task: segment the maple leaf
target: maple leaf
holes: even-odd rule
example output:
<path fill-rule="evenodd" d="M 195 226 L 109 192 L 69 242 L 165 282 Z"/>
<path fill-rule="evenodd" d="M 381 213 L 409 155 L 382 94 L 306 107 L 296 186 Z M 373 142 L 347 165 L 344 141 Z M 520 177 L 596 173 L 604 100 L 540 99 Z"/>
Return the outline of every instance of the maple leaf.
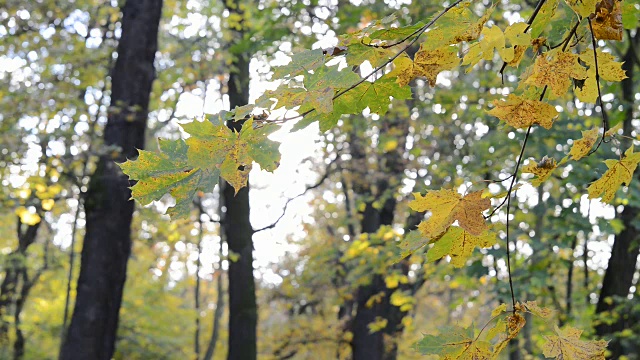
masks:
<path fill-rule="evenodd" d="M 396 258 L 398 262 L 403 259 L 417 251 L 423 247 L 430 242 L 430 239 L 425 238 L 423 234 L 418 230 L 413 230 L 404 236 L 398 245 L 398 249 L 400 250 L 400 255 Z"/>
<path fill-rule="evenodd" d="M 432 262 L 441 258 L 447 255 L 451 256 L 451 262 L 454 267 L 459 268 L 465 265 L 467 260 L 471 257 L 476 246 L 482 248 L 492 247 L 496 242 L 496 235 L 488 231 L 478 236 L 471 234 L 460 227 L 452 226 L 439 238 L 434 242 L 434 246 L 427 252 L 427 260 Z"/>
<path fill-rule="evenodd" d="M 596 11 L 596 4 L 597 0 L 565 0 L 566 3 L 579 15 L 583 18 L 585 18 L 589 16 Z"/>
<path fill-rule="evenodd" d="M 574 90 L 579 100 L 588 103 L 595 103 L 598 96 L 596 77 L 596 71 L 595 60 L 593 50 L 588 49 L 581 53 L 579 57 L 581 61 L 585 63 L 589 68 L 587 71 L 587 76 L 582 87 Z M 598 65 L 598 72 L 601 79 L 609 81 L 620 81 L 627 78 L 625 71 L 621 68 L 622 64 L 621 62 L 616 62 L 614 56 L 609 53 L 602 52 L 602 49 L 597 49 Z"/>
<path fill-rule="evenodd" d="M 602 0 L 596 4 L 596 11 L 592 21 L 593 34 L 597 39 L 604 40 L 622 40 L 623 36 L 623 30 L 621 4 L 622 1 L 616 0 Z"/>
<path fill-rule="evenodd" d="M 437 76 L 440 72 L 453 69 L 459 65 L 460 61 L 457 55 L 457 47 L 447 46 L 431 50 L 425 50 L 423 43 L 419 51 L 415 54 L 413 62 L 407 57 L 399 57 L 394 62 L 396 68 L 390 74 L 390 76 L 397 76 L 397 81 L 399 86 L 405 86 L 416 77 L 422 76 L 427 78 L 430 85 L 435 87 Z"/>
<path fill-rule="evenodd" d="M 536 301 L 527 301 L 523 303 L 516 303 L 516 310 L 529 312 L 534 315 L 538 316 L 545 319 L 549 319 L 553 315 L 553 311 L 548 308 L 539 306 Z"/>
<path fill-rule="evenodd" d="M 424 335 L 421 340 L 414 344 L 414 348 L 423 355 L 427 355 L 434 354 L 446 359 L 458 359 L 462 354 L 474 341 L 474 331 L 471 327 L 466 329 L 458 326 L 450 325 L 446 325 L 439 329 L 439 335 Z"/>
<path fill-rule="evenodd" d="M 569 153 L 569 156 L 574 160 L 579 160 L 588 154 L 598 139 L 598 135 L 599 129 L 594 127 L 592 130 L 582 131 L 583 138 L 575 140 Z"/>
<path fill-rule="evenodd" d="M 526 128 L 532 125 L 537 124 L 547 129 L 550 129 L 555 118 L 559 115 L 554 106 L 541 101 L 528 99 L 513 94 L 509 94 L 506 100 L 501 101 L 495 100 L 493 103 L 495 107 L 488 112 L 488 114 L 495 116 L 504 121 L 508 124 L 516 128 Z"/>
<path fill-rule="evenodd" d="M 549 178 L 553 172 L 557 168 L 557 164 L 554 158 L 549 158 L 545 156 L 540 162 L 530 161 L 529 164 L 524 167 L 522 171 L 525 173 L 531 173 L 537 176 L 531 182 L 533 186 L 538 186 Z"/>
<path fill-rule="evenodd" d="M 367 60 L 371 65 L 373 67 L 377 67 L 386 62 L 389 58 L 395 54 L 391 49 L 364 44 L 362 43 L 362 39 L 356 38 L 348 38 L 350 40 L 341 42 L 341 45 L 348 47 L 346 55 L 347 64 L 354 66 L 358 66 Z"/>
<path fill-rule="evenodd" d="M 517 66 L 531 40 L 531 36 L 523 31 L 529 26 L 525 23 L 517 23 L 510 26 L 503 32 L 499 27 L 495 25 L 490 28 L 486 27 L 482 28 L 482 36 L 481 40 L 470 47 L 462 63 L 464 65 L 470 65 L 467 72 L 471 70 L 473 66 L 481 60 L 489 61 L 493 59 L 494 50 L 498 52 L 503 61 Z M 516 46 L 518 46 L 518 59 L 516 59 Z M 507 42 L 512 46 L 506 46 Z"/>
<path fill-rule="evenodd" d="M 317 49 L 313 50 L 307 50 L 291 55 L 291 60 L 288 64 L 274 67 L 273 72 L 273 78 L 282 78 L 288 75 L 292 77 L 297 75 L 317 68 L 324 64 L 325 56 L 322 49 Z"/>
<path fill-rule="evenodd" d="M 604 161 L 608 168 L 601 178 L 592 183 L 588 188 L 588 195 L 589 199 L 598 198 L 603 192 L 602 201 L 609 204 L 613 199 L 618 189 L 623 183 L 629 185 L 632 179 L 632 177 L 640 160 L 640 153 L 633 153 L 633 145 L 625 152 L 623 159 L 619 160 L 609 159 Z"/>
<path fill-rule="evenodd" d="M 489 208 L 491 203 L 490 199 L 482 198 L 482 191 L 473 192 L 463 197 L 453 190 L 437 190 L 435 191 L 429 191 L 424 197 L 419 193 L 414 193 L 415 199 L 409 203 L 410 208 L 416 211 L 431 211 L 432 215 L 429 219 L 421 222 L 418 227 L 424 236 L 428 238 L 433 239 L 444 232 L 453 222 L 457 220 L 462 228 L 471 234 L 476 236 L 485 232 L 488 228 L 482 215 L 483 211 Z"/>
<path fill-rule="evenodd" d="M 582 330 L 567 326 L 564 330 L 560 330 L 556 325 L 555 330 L 556 335 L 544 336 L 547 341 L 543 347 L 543 355 L 548 358 L 555 357 L 556 359 L 571 360 L 605 360 L 605 351 L 608 341 L 603 340 L 593 341 L 589 341 L 579 340 Z"/>
<path fill-rule="evenodd" d="M 532 38 L 537 38 L 545 29 L 550 22 L 554 15 L 560 0 L 549 0 L 544 3 L 533 22 L 531 25 L 530 34 Z"/>
<path fill-rule="evenodd" d="M 622 121 L 621 121 L 613 127 L 606 131 L 605 133 L 605 137 L 609 137 L 612 136 L 617 135 L 618 132 L 623 129 L 624 122 Z"/>
<path fill-rule="evenodd" d="M 401 86 L 396 82 L 396 78 L 390 73 L 385 75 L 373 82 L 367 81 L 360 84 L 355 88 L 336 99 L 334 105 L 336 112 L 346 114 L 359 114 L 368 106 L 372 113 L 383 115 L 388 111 L 391 101 L 391 97 L 398 99 L 410 99 L 412 95 L 410 87 Z"/>
<path fill-rule="evenodd" d="M 533 85 L 541 88 L 545 86 L 549 86 L 554 96 L 559 97 L 565 94 L 571 83 L 571 78 L 581 80 L 586 79 L 587 75 L 587 70 L 578 63 L 578 55 L 565 52 L 556 53 L 550 60 L 548 54 L 543 54 L 537 57 L 534 66 L 532 74 L 523 83 Z"/>
<path fill-rule="evenodd" d="M 495 5 L 486 10 L 485 14 L 481 17 L 476 16 L 473 11 L 469 9 L 471 2 L 466 1 L 459 4 L 450 10 L 437 20 L 433 28 L 426 33 L 428 40 L 425 44 L 424 50 L 433 50 L 443 46 L 476 40 L 480 35 L 484 25 L 489 18 L 495 7 Z"/>
<path fill-rule="evenodd" d="M 202 122 L 196 121 L 181 125 L 186 132 L 191 135 L 186 141 L 189 148 L 189 164 L 197 168 L 208 169 L 220 169 L 220 175 L 235 188 L 236 192 L 246 185 L 249 172 L 254 161 L 260 165 L 263 170 L 274 171 L 280 163 L 279 143 L 269 140 L 267 136 L 278 129 L 277 125 L 271 124 L 254 128 L 253 119 L 249 119 L 242 126 L 240 133 L 236 133 L 224 125 L 215 125 L 207 121 Z"/>
<path fill-rule="evenodd" d="M 215 168 L 197 168 L 189 164 L 187 144 L 182 140 L 167 140 L 159 139 L 160 154 L 140 149 L 137 160 L 129 160 L 119 165 L 125 174 L 137 182 L 131 189 L 133 198 L 143 205 L 159 200 L 169 192 L 176 202 L 175 206 L 168 208 L 167 213 L 173 217 L 187 217 L 192 207 L 192 201 L 199 191 L 206 192 L 211 192 L 218 181 L 220 171 Z"/>
<path fill-rule="evenodd" d="M 519 333 L 526 323 L 526 319 L 520 313 L 516 312 L 506 317 L 504 321 L 504 325 L 500 328 L 506 328 L 506 334 L 502 334 L 502 336 L 500 340 L 494 347 L 491 359 L 497 359 L 502 350 L 507 346 L 509 342 L 515 338 Z"/>

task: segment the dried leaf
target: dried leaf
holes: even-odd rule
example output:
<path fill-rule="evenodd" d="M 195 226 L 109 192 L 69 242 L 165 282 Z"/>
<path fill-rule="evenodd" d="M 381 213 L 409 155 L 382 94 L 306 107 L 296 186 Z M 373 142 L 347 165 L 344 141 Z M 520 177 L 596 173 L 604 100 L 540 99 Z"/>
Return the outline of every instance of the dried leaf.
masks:
<path fill-rule="evenodd" d="M 548 179 L 557 167 L 555 159 L 545 156 L 539 161 L 541 162 L 535 163 L 534 161 L 530 161 L 529 164 L 524 167 L 522 171 L 525 173 L 531 173 L 537 176 L 531 182 L 533 186 L 538 186 Z"/>
<path fill-rule="evenodd" d="M 614 40 L 621 41 L 623 37 L 623 30 L 621 4 L 622 1 L 618 0 L 601 0 L 596 6 L 595 16 L 592 16 L 592 22 L 593 34 L 597 39 L 604 40 Z"/>
<path fill-rule="evenodd" d="M 522 303 L 518 303 L 515 308 L 520 311 L 526 311 L 532 313 L 532 314 L 545 319 L 549 319 L 553 314 L 553 310 L 545 307 L 543 308 L 539 307 L 536 301 L 529 301 Z"/>
<path fill-rule="evenodd" d="M 530 100 L 510 93 L 506 100 L 501 101 L 495 100 L 493 103 L 495 107 L 488 112 L 488 114 L 495 116 L 504 121 L 508 124 L 516 128 L 526 128 L 532 125 L 537 124 L 549 130 L 553 124 L 554 119 L 559 115 L 554 106 L 537 100 Z"/>
<path fill-rule="evenodd" d="M 567 326 L 564 330 L 560 330 L 556 325 L 555 330 L 556 335 L 545 336 L 547 341 L 543 347 L 543 353 L 545 357 L 549 358 L 553 357 L 564 360 L 605 360 L 605 351 L 608 341 L 603 340 L 591 341 L 579 340 L 582 330 Z"/>
<path fill-rule="evenodd" d="M 601 178 L 592 183 L 588 188 L 589 199 L 597 198 L 602 194 L 602 201 L 609 204 L 614 198 L 617 191 L 623 183 L 629 185 L 632 179 L 632 177 L 640 160 L 640 153 L 633 153 L 633 146 L 626 151 L 622 160 L 615 160 L 613 159 L 605 160 L 608 170 L 603 174 Z"/>

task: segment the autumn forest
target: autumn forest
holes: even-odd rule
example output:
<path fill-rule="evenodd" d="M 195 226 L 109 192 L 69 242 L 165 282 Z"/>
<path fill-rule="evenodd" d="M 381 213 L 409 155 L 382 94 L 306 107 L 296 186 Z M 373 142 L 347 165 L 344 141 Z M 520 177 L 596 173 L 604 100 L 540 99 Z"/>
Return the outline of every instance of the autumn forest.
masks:
<path fill-rule="evenodd" d="M 370 0 L 3 0 L 0 9 L 0 359 L 121 360 L 151 359 L 240 360 L 332 359 L 365 360 L 441 359 L 445 360 L 640 359 L 640 171 L 640 48 L 640 2 L 636 0 L 458 0 L 452 1 Z"/>

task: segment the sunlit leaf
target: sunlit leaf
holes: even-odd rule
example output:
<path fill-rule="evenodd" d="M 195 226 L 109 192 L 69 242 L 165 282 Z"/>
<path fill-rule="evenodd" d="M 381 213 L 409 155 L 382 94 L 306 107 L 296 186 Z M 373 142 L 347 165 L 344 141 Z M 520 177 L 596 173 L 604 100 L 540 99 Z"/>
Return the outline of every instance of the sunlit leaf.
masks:
<path fill-rule="evenodd" d="M 608 168 L 601 178 L 592 183 L 587 189 L 590 199 L 596 198 L 602 196 L 602 201 L 609 204 L 614 198 L 617 191 L 623 183 L 629 185 L 637 166 L 640 161 L 640 153 L 633 153 L 633 145 L 625 152 L 624 157 L 620 160 L 609 159 L 604 161 Z"/>
<path fill-rule="evenodd" d="M 442 190 L 428 191 L 424 197 L 419 193 L 414 193 L 415 199 L 408 204 L 415 211 L 431 211 L 433 215 L 427 220 L 423 221 L 419 224 L 418 228 L 425 237 L 433 239 L 444 232 L 454 221 L 458 221 L 460 227 L 473 235 L 480 235 L 488 229 L 482 214 L 484 210 L 488 209 L 491 203 L 490 199 L 482 198 L 482 191 L 473 192 L 463 197 L 454 190 Z"/>
<path fill-rule="evenodd" d="M 584 18 L 585 18 L 592 14 L 596 11 L 596 4 L 598 0 L 565 0 L 566 3 L 579 15 Z"/>
<path fill-rule="evenodd" d="M 434 242 L 434 246 L 427 252 L 427 257 L 428 261 L 432 262 L 441 258 L 447 255 L 451 256 L 451 262 L 454 267 L 461 267 L 465 265 L 467 261 L 472 255 L 475 247 L 484 248 L 490 247 L 496 244 L 496 234 L 488 231 L 477 236 L 471 234 L 460 227 L 452 226 L 438 239 Z"/>
<path fill-rule="evenodd" d="M 504 121 L 508 124 L 516 128 L 526 128 L 532 125 L 539 125 L 549 130 L 558 114 L 554 106 L 541 101 L 527 99 L 513 94 L 509 94 L 506 100 L 501 101 L 495 100 L 493 103 L 495 107 L 488 112 L 488 114 L 495 116 Z"/>
<path fill-rule="evenodd" d="M 560 0 L 547 0 L 543 5 L 538 14 L 532 23 L 530 33 L 532 38 L 537 38 L 545 29 L 550 22 L 555 13 L 555 12 Z"/>
<path fill-rule="evenodd" d="M 557 167 L 558 166 L 554 158 L 549 158 L 545 156 L 539 162 L 531 161 L 522 169 L 523 173 L 530 173 L 536 176 L 530 183 L 534 186 L 538 186 L 548 179 L 552 174 Z"/>
<path fill-rule="evenodd" d="M 394 62 L 396 68 L 388 75 L 397 77 L 397 81 L 400 86 L 406 86 L 412 80 L 417 77 L 426 77 L 431 87 L 435 86 L 437 76 L 440 72 L 456 68 L 460 64 L 460 60 L 457 55 L 457 47 L 447 46 L 433 50 L 425 50 L 423 44 L 420 49 L 415 55 L 413 62 L 406 56 L 397 58 Z"/>
<path fill-rule="evenodd" d="M 566 52 L 560 52 L 551 58 L 546 54 L 539 55 L 536 59 L 532 74 L 525 81 L 526 84 L 534 85 L 540 88 L 545 86 L 549 86 L 554 96 L 559 97 L 565 94 L 574 79 L 584 80 L 587 76 L 587 70 L 578 63 L 578 55 Z"/>
<path fill-rule="evenodd" d="M 588 66 L 587 77 L 584 81 L 584 84 L 580 87 L 575 88 L 575 92 L 577 96 L 582 102 L 595 103 L 598 95 L 596 79 L 596 70 L 594 54 L 592 49 L 588 49 L 580 54 L 580 60 Z M 615 60 L 614 56 L 609 53 L 602 52 L 602 49 L 597 49 L 598 63 L 598 70 L 600 77 L 600 81 L 604 80 L 609 81 L 620 81 L 627 78 L 625 71 L 621 68 L 622 63 L 614 61 Z"/>
<path fill-rule="evenodd" d="M 593 146 L 596 142 L 598 138 L 599 129 L 594 127 L 592 130 L 582 131 L 583 138 L 575 140 L 570 151 L 569 156 L 574 160 L 579 160 L 588 154 L 591 150 Z"/>

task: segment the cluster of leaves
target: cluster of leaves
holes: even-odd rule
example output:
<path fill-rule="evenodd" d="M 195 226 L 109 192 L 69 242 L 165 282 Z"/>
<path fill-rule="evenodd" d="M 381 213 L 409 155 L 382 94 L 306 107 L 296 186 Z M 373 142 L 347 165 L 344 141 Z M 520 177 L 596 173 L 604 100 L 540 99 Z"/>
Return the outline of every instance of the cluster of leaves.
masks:
<path fill-rule="evenodd" d="M 534 301 L 529 301 L 524 303 L 516 303 L 515 309 L 511 312 L 507 312 L 507 305 L 503 303 L 492 311 L 490 321 L 476 334 L 473 327 L 465 328 L 457 326 L 449 326 L 443 329 L 436 335 L 427 335 L 415 345 L 416 350 L 425 355 L 438 355 L 444 359 L 496 359 L 509 342 L 514 339 L 526 324 L 525 313 L 531 314 L 541 319 L 546 320 L 550 319 L 553 313 L 550 309 L 541 307 Z M 580 340 L 581 330 L 569 326 L 562 330 L 555 326 L 553 335 L 545 336 L 545 343 L 543 347 L 544 357 L 562 359 L 604 359 L 607 342 L 603 340 L 591 341 Z M 488 328 L 492 322 L 496 322 L 493 327 Z"/>
<path fill-rule="evenodd" d="M 414 211 L 429 212 L 431 216 L 399 242 L 404 258 L 428 244 L 433 244 L 426 257 L 432 261 L 448 256 L 455 267 L 463 266 L 477 247 L 486 248 L 496 244 L 499 224 L 487 225 L 486 221 L 506 204 L 507 217 L 506 232 L 508 241 L 508 220 L 510 201 L 520 179 L 519 172 L 528 138 L 534 126 L 552 129 L 560 110 L 552 101 L 565 97 L 574 83 L 573 93 L 582 102 L 602 105 L 600 81 L 622 81 L 626 76 L 612 55 L 598 49 L 596 40 L 621 40 L 624 28 L 634 27 L 636 9 L 615 1 L 564 1 L 575 16 L 555 16 L 562 4 L 559 0 L 541 0 L 529 22 L 513 24 L 503 29 L 489 22 L 493 7 L 480 16 L 473 12 L 472 2 L 458 0 L 427 21 L 400 27 L 394 17 L 383 18 L 356 32 L 341 36 L 339 45 L 330 49 L 309 50 L 293 55 L 290 63 L 275 69 L 273 76 L 281 80 L 277 90 L 268 91 L 251 105 L 236 108 L 209 121 L 183 124 L 183 129 L 191 136 L 185 141 L 160 141 L 160 154 L 142 151 L 138 159 L 121 164 L 122 170 L 138 183 L 132 188 L 132 196 L 144 205 L 169 193 L 176 199 L 176 206 L 167 210 L 171 216 L 180 217 L 188 213 L 192 199 L 199 191 L 210 192 L 220 176 L 238 190 L 246 185 L 249 171 L 254 160 L 266 171 L 275 171 L 279 161 L 278 144 L 266 138 L 283 122 L 299 119 L 294 131 L 318 121 L 322 132 L 335 127 L 342 115 L 361 114 L 366 108 L 372 114 L 385 115 L 393 99 L 411 99 L 410 83 L 417 78 L 424 78 L 435 87 L 439 74 L 465 66 L 469 72 L 480 62 L 492 60 L 496 55 L 514 72 L 524 63 L 529 63 L 519 74 L 520 85 L 503 99 L 496 99 L 487 113 L 516 129 L 526 129 L 526 135 L 514 170 L 507 178 L 510 182 L 507 192 L 494 194 L 482 189 L 461 196 L 456 189 L 429 190 L 426 195 L 416 194 L 410 206 Z M 525 324 L 523 313 L 529 312 L 544 318 L 547 311 L 532 303 L 518 304 L 512 291 L 513 311 L 480 341 L 470 329 L 450 328 L 446 337 L 426 338 L 417 346 L 422 353 L 440 354 L 442 358 L 494 358 Z M 570 152 L 560 161 L 544 156 L 539 161 L 531 160 L 521 170 L 536 176 L 530 183 L 536 187 L 544 182 L 563 164 L 590 156 L 605 142 L 618 134 L 619 127 L 611 128 L 603 108 L 602 129 L 593 128 L 574 141 Z M 605 160 L 608 170 L 588 187 L 588 197 L 611 203 L 622 184 L 629 184 L 640 158 L 631 146 L 617 159 Z M 581 342 L 579 329 L 566 328 L 549 337 L 543 353 L 548 357 L 603 358 L 605 342 Z M 562 32 L 557 45 L 542 35 L 549 29 Z M 412 56 L 411 49 L 423 35 L 426 39 Z M 282 110 L 298 112 L 294 117 L 277 116 Z M 363 242 L 354 241 L 351 250 L 366 249 Z M 586 51 L 576 49 L 586 43 Z M 367 68 L 374 68 L 369 74 L 362 71 Z M 493 346 L 490 340 L 499 339 Z"/>

